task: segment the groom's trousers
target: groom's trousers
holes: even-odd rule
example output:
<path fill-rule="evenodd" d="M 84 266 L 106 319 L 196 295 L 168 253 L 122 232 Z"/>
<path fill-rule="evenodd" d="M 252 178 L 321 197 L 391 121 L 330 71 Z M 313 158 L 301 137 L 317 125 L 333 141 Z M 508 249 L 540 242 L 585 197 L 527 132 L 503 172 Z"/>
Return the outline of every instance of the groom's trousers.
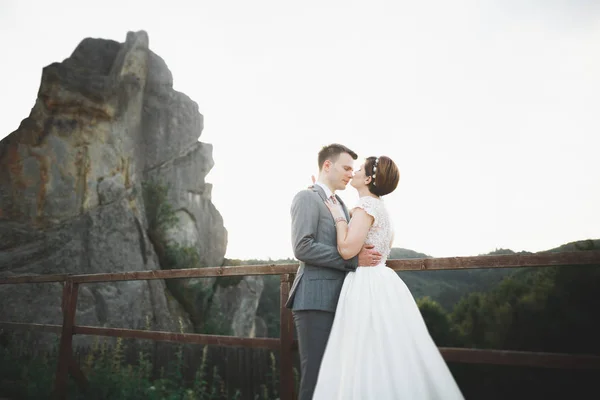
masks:
<path fill-rule="evenodd" d="M 298 400 L 311 400 L 314 392 L 322 359 L 331 330 L 335 314 L 336 313 L 316 310 L 304 310 L 300 311 L 292 311 L 297 332 L 301 370 L 301 379 Z"/>

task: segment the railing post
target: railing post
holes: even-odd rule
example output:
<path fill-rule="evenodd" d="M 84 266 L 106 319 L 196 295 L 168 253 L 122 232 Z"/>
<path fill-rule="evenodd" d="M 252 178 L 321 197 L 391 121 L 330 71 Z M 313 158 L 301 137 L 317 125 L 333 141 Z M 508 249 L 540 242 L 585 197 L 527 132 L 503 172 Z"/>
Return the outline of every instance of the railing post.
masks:
<path fill-rule="evenodd" d="M 281 345 L 280 350 L 280 398 L 283 400 L 295 400 L 295 385 L 293 371 L 293 334 L 294 330 L 292 313 L 289 309 L 285 307 L 289 294 L 290 289 L 294 274 L 282 274 L 280 288 L 280 341 Z"/>
<path fill-rule="evenodd" d="M 62 306 L 63 312 L 63 321 L 60 344 L 59 357 L 57 368 L 55 384 L 55 395 L 56 399 L 61 400 L 67 399 L 69 365 L 73 362 L 72 347 L 73 325 L 74 327 L 78 292 L 78 284 L 74 283 L 70 280 L 66 280 L 63 290 Z"/>

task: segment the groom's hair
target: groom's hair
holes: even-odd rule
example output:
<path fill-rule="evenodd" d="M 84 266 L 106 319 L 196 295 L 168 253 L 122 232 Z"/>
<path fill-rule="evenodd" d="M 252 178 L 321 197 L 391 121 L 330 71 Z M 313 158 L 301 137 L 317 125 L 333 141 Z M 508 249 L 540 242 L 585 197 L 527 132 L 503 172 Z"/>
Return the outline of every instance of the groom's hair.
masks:
<path fill-rule="evenodd" d="M 347 153 L 351 156 L 353 160 L 356 160 L 358 157 L 356 153 L 347 147 L 343 145 L 334 143 L 323 147 L 318 154 L 318 163 L 319 171 L 321 171 L 326 160 L 330 160 L 332 162 L 336 162 L 339 157 L 341 153 Z"/>

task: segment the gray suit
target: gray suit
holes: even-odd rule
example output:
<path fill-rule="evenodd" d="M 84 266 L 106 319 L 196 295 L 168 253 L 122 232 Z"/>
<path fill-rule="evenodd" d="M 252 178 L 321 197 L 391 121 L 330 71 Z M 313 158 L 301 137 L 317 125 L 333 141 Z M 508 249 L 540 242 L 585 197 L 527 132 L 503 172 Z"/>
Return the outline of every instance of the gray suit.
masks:
<path fill-rule="evenodd" d="M 324 202 L 326 195 L 322 188 L 315 184 L 313 188 L 299 192 L 293 200 L 291 208 L 292 226 L 292 241 L 295 257 L 301 262 L 285 306 L 292 309 L 298 336 L 301 367 L 301 378 L 299 400 L 310 400 L 314 391 L 322 358 L 331 328 L 339 296 L 346 273 L 357 269 L 358 257 L 346 261 L 338 254 L 336 227 L 333 217 Z M 338 196 L 335 196 L 342 206 L 347 219 L 349 219 L 347 208 Z"/>

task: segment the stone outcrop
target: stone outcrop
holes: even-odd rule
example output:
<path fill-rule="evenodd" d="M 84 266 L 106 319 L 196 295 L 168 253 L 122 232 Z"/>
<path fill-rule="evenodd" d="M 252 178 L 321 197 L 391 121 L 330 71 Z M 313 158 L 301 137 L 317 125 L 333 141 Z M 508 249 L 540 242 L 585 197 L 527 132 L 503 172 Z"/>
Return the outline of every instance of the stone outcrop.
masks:
<path fill-rule="evenodd" d="M 234 336 L 264 336 L 265 327 L 264 329 L 256 317 L 256 311 L 264 285 L 262 277 L 252 276 L 246 276 L 233 284 L 228 284 L 226 279 L 225 284 L 217 285 L 214 293 L 209 311 L 213 321 L 217 321 L 221 325 L 217 329 Z"/>
<path fill-rule="evenodd" d="M 68 59 L 44 68 L 37 100 L 29 115 L 16 130 L 0 142 L 0 275 L 5 276 L 28 274 L 91 273 L 154 270 L 161 268 L 162 248 L 174 244 L 196 249 L 199 266 L 221 266 L 228 238 L 221 216 L 211 201 L 211 185 L 204 180 L 213 165 L 212 146 L 198 141 L 203 127 L 203 118 L 195 101 L 173 89 L 173 78 L 164 61 L 149 49 L 147 33 L 128 32 L 125 43 L 99 39 L 84 39 Z M 187 310 L 171 297 L 163 281 L 153 280 L 83 285 L 79 293 L 77 323 L 86 325 L 137 328 L 145 327 L 149 318 L 153 328 L 174 331 L 193 329 Z M 60 301 L 62 290 L 59 284 L 20 285 L 0 285 L 0 320 L 61 324 Z M 159 235 L 151 235 L 144 197 L 143 183 L 167 186 L 166 198 L 176 217 L 172 226 L 156 226 Z M 207 286 L 215 285 L 214 279 L 205 281 Z"/>

